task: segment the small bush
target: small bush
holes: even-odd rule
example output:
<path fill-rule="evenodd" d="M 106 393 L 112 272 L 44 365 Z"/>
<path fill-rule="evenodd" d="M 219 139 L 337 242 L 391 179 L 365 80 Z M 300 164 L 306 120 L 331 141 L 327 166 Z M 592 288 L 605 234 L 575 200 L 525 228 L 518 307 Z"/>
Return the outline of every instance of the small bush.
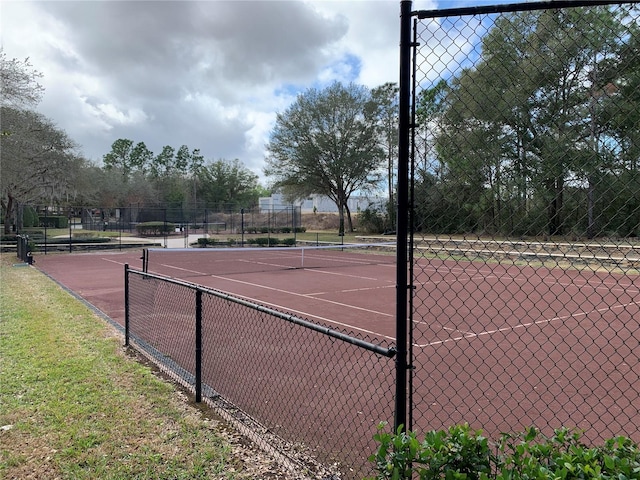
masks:
<path fill-rule="evenodd" d="M 39 218 L 37 213 L 31 206 L 26 206 L 23 210 L 23 225 L 25 228 L 34 227 L 39 227 Z"/>
<path fill-rule="evenodd" d="M 72 244 L 85 243 L 89 243 L 93 244 L 100 243 L 109 243 L 111 239 L 103 237 L 80 237 L 78 238 L 72 237 L 71 242 Z M 50 238 L 46 240 L 48 245 L 62 245 L 70 243 L 68 238 Z"/>
<path fill-rule="evenodd" d="M 280 242 L 278 238 L 264 237 L 260 237 L 253 239 L 256 245 L 261 246 L 274 246 L 279 244 Z"/>
<path fill-rule="evenodd" d="M 295 246 L 296 244 L 296 239 L 294 238 L 286 238 L 280 240 L 280 243 L 285 246 Z"/>
<path fill-rule="evenodd" d="M 358 225 L 361 230 L 367 233 L 378 234 L 382 233 L 387 229 L 388 219 L 385 213 L 370 206 L 358 214 Z"/>
<path fill-rule="evenodd" d="M 68 228 L 69 224 L 69 220 L 66 216 L 62 216 L 56 215 L 58 216 L 51 216 L 43 217 L 40 221 L 40 225 L 44 227 L 45 226 L 49 228 Z"/>
<path fill-rule="evenodd" d="M 206 238 L 202 237 L 197 239 L 197 246 L 201 248 L 205 248 L 208 246 L 214 246 L 218 243 L 216 239 L 214 238 Z"/>
<path fill-rule="evenodd" d="M 152 222 L 137 223 L 136 229 L 139 235 L 156 236 L 165 234 L 169 234 L 175 231 L 175 224 L 167 222 L 156 221 Z"/>
<path fill-rule="evenodd" d="M 472 431 L 468 425 L 454 426 L 445 431 L 429 431 L 421 443 L 414 432 L 404 432 L 401 427 L 396 433 L 384 432 L 385 424 L 380 424 L 378 433 L 374 437 L 379 444 L 378 452 L 369 458 L 374 463 L 377 476 L 369 480 L 411 479 L 430 480 L 466 479 L 472 480 L 579 479 L 640 479 L 640 448 L 628 438 L 622 436 L 607 440 L 602 447 L 588 447 L 580 443 L 580 434 L 564 428 L 555 430 L 553 436 L 546 437 L 533 427 L 517 435 L 504 434 L 496 445 L 490 444 L 480 431 Z"/>

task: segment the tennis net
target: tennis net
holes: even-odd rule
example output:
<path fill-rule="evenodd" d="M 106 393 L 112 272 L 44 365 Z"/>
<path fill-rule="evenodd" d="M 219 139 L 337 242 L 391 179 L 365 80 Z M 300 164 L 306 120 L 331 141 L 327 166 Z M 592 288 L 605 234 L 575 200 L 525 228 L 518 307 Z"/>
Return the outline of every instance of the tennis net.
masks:
<path fill-rule="evenodd" d="M 350 268 L 356 270 L 371 265 L 396 265 L 395 243 L 369 243 L 322 246 L 288 247 L 206 248 L 148 248 L 143 251 L 143 271 L 175 277 L 184 277 L 204 275 L 228 275 L 288 270 Z"/>

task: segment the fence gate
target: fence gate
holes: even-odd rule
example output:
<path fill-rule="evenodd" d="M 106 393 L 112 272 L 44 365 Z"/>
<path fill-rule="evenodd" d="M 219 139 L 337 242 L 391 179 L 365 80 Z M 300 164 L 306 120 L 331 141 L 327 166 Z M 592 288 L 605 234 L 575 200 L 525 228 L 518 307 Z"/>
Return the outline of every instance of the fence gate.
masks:
<path fill-rule="evenodd" d="M 636 2 L 554 2 L 551 10 L 548 2 L 448 10 L 410 12 L 411 40 L 402 44 L 401 54 L 410 59 L 409 130 L 400 133 L 410 140 L 407 167 L 409 206 L 409 315 L 407 363 L 409 393 L 407 426 L 419 432 L 465 422 L 495 439 L 503 432 L 520 432 L 533 425 L 546 434 L 561 426 L 583 430 L 583 440 L 594 442 L 622 434 L 640 442 L 640 45 L 640 8 Z"/>

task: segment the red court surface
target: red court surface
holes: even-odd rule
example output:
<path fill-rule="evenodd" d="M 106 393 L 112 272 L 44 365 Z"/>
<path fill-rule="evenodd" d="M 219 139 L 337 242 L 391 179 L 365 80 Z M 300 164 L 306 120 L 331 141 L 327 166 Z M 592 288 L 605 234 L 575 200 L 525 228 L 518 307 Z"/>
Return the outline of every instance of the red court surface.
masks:
<path fill-rule="evenodd" d="M 416 374 L 415 399 L 423 419 L 446 425 L 472 418 L 499 431 L 512 431 L 548 419 L 550 423 L 580 418 L 577 427 L 598 430 L 601 435 L 620 434 L 618 426 L 640 426 L 638 390 L 640 383 L 640 277 L 631 275 L 472 262 L 419 259 L 415 269 L 416 291 L 413 308 L 416 333 L 414 340 Z M 319 268 L 215 275 L 206 253 L 187 256 L 178 266 L 155 261 L 148 270 L 239 296 L 273 308 L 373 339 L 393 339 L 395 334 L 395 266 L 391 264 L 358 265 L 347 268 Z M 142 268 L 141 252 L 39 255 L 35 266 L 121 324 L 124 320 L 124 263 L 137 270 Z M 575 418 L 567 405 L 586 410 Z M 446 398 L 446 405 L 433 408 Z"/>
<path fill-rule="evenodd" d="M 418 345 L 423 347 L 510 330 L 523 330 L 529 325 L 544 326 L 572 319 L 584 325 L 589 318 L 600 319 L 608 314 L 623 322 L 640 319 L 640 281 L 638 276 L 617 276 L 613 274 L 515 266 L 489 265 L 478 262 L 456 262 L 437 260 L 420 260 L 416 275 L 418 301 L 415 307 L 417 324 L 428 322 L 431 337 Z M 197 252 L 170 266 L 168 258 L 158 260 L 149 266 L 150 271 L 216 289 L 309 319 L 382 338 L 393 339 L 395 335 L 395 264 L 365 264 L 348 267 L 283 270 L 216 275 L 209 272 L 216 270 L 207 265 L 207 255 Z M 136 269 L 142 269 L 142 251 L 130 251 L 123 253 L 54 254 L 37 256 L 37 267 L 121 324 L 124 320 L 124 264 Z"/>

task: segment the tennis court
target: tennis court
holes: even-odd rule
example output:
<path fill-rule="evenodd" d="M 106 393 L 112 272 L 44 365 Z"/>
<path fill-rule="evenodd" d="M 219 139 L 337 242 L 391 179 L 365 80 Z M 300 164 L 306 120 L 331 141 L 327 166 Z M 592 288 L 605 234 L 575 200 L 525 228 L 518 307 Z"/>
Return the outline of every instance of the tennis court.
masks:
<path fill-rule="evenodd" d="M 381 338 L 393 339 L 395 332 L 395 259 L 391 247 L 381 245 L 365 250 L 356 248 L 308 249 L 256 249 L 151 251 L 149 271 L 203 285 L 307 318 L 358 331 Z M 427 292 L 426 299 L 415 306 L 419 314 L 419 323 L 428 324 L 428 338 L 415 346 L 424 347 L 534 328 L 545 336 L 543 327 L 552 328 L 560 323 L 566 328 L 580 325 L 582 329 L 591 322 L 601 322 L 603 318 L 625 322 L 634 321 L 640 311 L 640 290 L 635 277 L 588 271 L 571 270 L 432 259 L 420 259 L 417 269 L 420 273 L 416 277 L 420 292 Z"/>
<path fill-rule="evenodd" d="M 528 426 L 585 428 L 585 438 L 616 435 L 640 423 L 640 415 L 634 390 L 640 382 L 640 349 L 635 336 L 640 329 L 640 282 L 638 276 L 609 272 L 433 257 L 414 259 L 413 337 L 414 405 L 419 418 L 413 426 L 418 431 L 443 428 L 465 421 L 494 438 L 504 431 L 520 431 Z M 285 325 L 276 326 L 256 313 L 256 320 L 240 321 L 248 313 L 229 310 L 223 331 L 217 334 L 204 354 L 212 376 L 233 396 L 249 402 L 240 409 L 275 417 L 273 430 L 296 433 L 350 455 L 343 463 L 364 465 L 375 444 L 371 439 L 377 421 L 390 419 L 389 399 L 394 361 L 363 360 L 351 347 L 317 337 L 309 337 Z M 395 257 L 383 248 L 377 250 L 306 250 L 303 268 L 300 252 L 293 249 L 225 250 L 204 249 L 148 252 L 147 270 L 213 289 L 346 332 L 371 342 L 392 343 L 395 335 L 396 274 Z M 123 279 L 124 263 L 142 270 L 142 255 L 140 251 L 117 254 L 52 255 L 36 259 L 38 267 L 122 324 L 124 318 Z M 172 314 L 149 327 L 152 334 L 175 343 L 182 330 L 175 325 L 180 315 Z M 173 305 L 170 292 L 161 301 L 169 311 L 191 312 Z M 346 408 L 365 398 L 366 409 Z M 287 426 L 286 421 L 302 421 L 304 428 Z M 190 333 L 185 330 L 183 344 L 191 344 Z M 161 323 L 174 331 L 158 332 Z M 228 308 L 225 301 L 214 308 Z"/>
<path fill-rule="evenodd" d="M 528 329 L 547 338 L 555 327 L 589 329 L 589 325 L 606 321 L 608 325 L 638 323 L 640 316 L 640 283 L 638 277 L 588 271 L 541 268 L 420 258 L 421 270 L 416 277 L 421 298 L 413 307 L 420 312 L 418 323 L 428 325 L 426 338 L 416 346 L 423 348 L 471 339 L 483 339 L 511 332 L 521 334 Z M 395 257 L 387 250 L 352 253 L 348 250 L 307 250 L 307 267 L 300 266 L 300 253 L 281 249 L 247 249 L 245 254 L 237 249 L 223 250 L 182 250 L 172 252 L 151 252 L 150 271 L 215 289 L 313 320 L 326 322 L 379 338 L 393 339 L 395 332 Z M 123 266 L 128 263 L 131 268 L 142 268 L 141 252 L 37 256 L 37 267 L 121 323 L 123 318 Z"/>

